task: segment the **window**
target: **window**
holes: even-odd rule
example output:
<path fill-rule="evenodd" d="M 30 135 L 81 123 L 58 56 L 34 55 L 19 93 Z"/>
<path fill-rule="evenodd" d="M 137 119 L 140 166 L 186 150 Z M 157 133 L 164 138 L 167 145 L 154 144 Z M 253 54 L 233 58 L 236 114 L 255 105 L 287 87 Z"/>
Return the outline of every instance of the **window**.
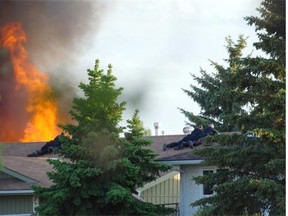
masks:
<path fill-rule="evenodd" d="M 213 189 L 212 191 L 213 185 L 209 184 L 203 184 L 203 195 L 209 195 L 213 194 Z M 214 170 L 203 170 L 203 176 L 207 175 L 214 172 L 212 171 Z"/>

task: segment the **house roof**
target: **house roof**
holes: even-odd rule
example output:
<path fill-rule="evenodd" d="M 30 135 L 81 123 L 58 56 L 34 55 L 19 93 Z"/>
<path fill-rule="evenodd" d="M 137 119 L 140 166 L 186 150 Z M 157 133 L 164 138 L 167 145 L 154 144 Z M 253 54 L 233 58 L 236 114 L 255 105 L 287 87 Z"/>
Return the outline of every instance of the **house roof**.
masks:
<path fill-rule="evenodd" d="M 180 150 L 168 149 L 165 151 L 163 151 L 163 144 L 167 144 L 173 142 L 181 140 L 185 135 L 183 134 L 181 135 L 177 135 L 149 136 L 145 138 L 151 138 L 153 143 L 152 143 L 150 147 L 153 151 L 159 154 L 156 159 L 157 161 L 162 162 L 163 162 L 174 165 L 187 164 L 198 164 L 204 159 L 200 157 L 195 155 L 194 156 L 192 150 L 189 148 L 184 148 Z M 234 134 L 240 134 L 242 133 L 238 131 L 236 132 L 221 132 L 221 134 L 231 135 Z M 206 147 L 202 145 L 195 147 L 198 148 L 204 148 Z"/>
<path fill-rule="evenodd" d="M 0 191 L 3 190 L 7 191 L 8 190 L 27 190 L 31 189 L 31 185 L 18 179 L 14 178 L 6 178 L 4 179 L 0 179 Z"/>
<path fill-rule="evenodd" d="M 190 148 L 184 148 L 180 150 L 168 149 L 165 151 L 163 151 L 163 145 L 181 140 L 185 135 L 181 135 L 174 135 L 152 136 L 146 137 L 152 140 L 153 142 L 151 145 L 151 149 L 155 152 L 159 154 L 156 159 L 158 161 L 172 161 L 179 160 L 183 161 L 188 160 L 200 160 L 202 159 L 197 156 L 193 155 Z"/>
<path fill-rule="evenodd" d="M 14 178 L 7 179 L 0 178 L 0 190 L 9 190 L 13 188 L 18 190 L 25 189 L 31 189 L 31 184 L 39 184 L 43 186 L 49 186 L 53 183 L 48 178 L 46 173 L 52 170 L 52 166 L 47 162 L 47 159 L 57 157 L 55 154 L 49 154 L 39 157 L 27 157 L 27 155 L 41 148 L 46 142 L 32 142 L 22 143 L 18 143 L 2 143 L 3 147 L 2 149 L 3 153 L 2 161 L 4 168 L 2 171 L 11 176 L 16 177 Z M 152 140 L 152 144 L 148 147 L 158 154 L 156 158 L 157 161 L 169 163 L 173 164 L 182 164 L 197 163 L 202 159 L 192 154 L 190 148 L 186 148 L 179 150 L 169 149 L 163 152 L 163 144 L 178 141 L 182 139 L 186 135 L 182 134 L 183 135 L 172 135 L 150 136 L 144 137 Z"/>
<path fill-rule="evenodd" d="M 10 175 L 16 176 L 19 175 L 18 179 L 19 178 L 22 179 L 26 182 L 32 184 L 39 184 L 43 186 L 49 186 L 53 183 L 48 179 L 47 174 L 43 175 L 43 170 L 46 174 L 46 172 L 52 171 L 52 167 L 47 161 L 47 157 L 39 157 L 35 158 L 25 157 L 3 156 L 3 164 L 5 168 L 11 171 Z"/>
<path fill-rule="evenodd" d="M 3 147 L 2 151 L 4 156 L 14 156 L 25 157 L 29 154 L 41 148 L 45 143 L 46 142 L 20 142 L 16 143 L 16 142 L 14 143 L 2 143 Z"/>
<path fill-rule="evenodd" d="M 29 143 L 2 143 L 2 163 L 3 167 L 1 171 L 7 174 L 8 177 L 4 178 L 0 178 L 0 191 L 15 190 L 31 190 L 33 184 L 38 184 L 45 187 L 52 185 L 52 181 L 47 178 L 46 172 L 52 171 L 52 167 L 47 161 L 48 157 L 53 157 L 53 154 L 41 157 L 27 157 L 27 154 L 31 153 L 42 147 L 46 142 L 31 142 Z"/>

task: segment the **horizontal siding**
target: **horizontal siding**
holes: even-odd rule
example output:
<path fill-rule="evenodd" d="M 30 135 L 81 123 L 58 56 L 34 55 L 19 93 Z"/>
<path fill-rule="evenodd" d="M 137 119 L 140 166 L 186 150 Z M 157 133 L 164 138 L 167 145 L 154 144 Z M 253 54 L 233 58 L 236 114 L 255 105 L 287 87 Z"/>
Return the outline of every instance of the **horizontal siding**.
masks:
<path fill-rule="evenodd" d="M 22 195 L 23 196 L 17 195 L 19 196 L 0 196 L 0 215 L 17 214 L 32 214 L 33 211 L 32 196 Z"/>

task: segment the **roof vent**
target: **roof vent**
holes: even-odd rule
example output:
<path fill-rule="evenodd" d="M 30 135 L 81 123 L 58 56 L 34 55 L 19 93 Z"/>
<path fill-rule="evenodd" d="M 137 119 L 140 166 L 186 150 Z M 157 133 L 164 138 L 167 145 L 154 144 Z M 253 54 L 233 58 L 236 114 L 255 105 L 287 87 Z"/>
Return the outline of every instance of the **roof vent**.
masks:
<path fill-rule="evenodd" d="M 154 122 L 155 134 L 155 136 L 158 136 L 158 132 L 160 124 L 159 122 Z"/>

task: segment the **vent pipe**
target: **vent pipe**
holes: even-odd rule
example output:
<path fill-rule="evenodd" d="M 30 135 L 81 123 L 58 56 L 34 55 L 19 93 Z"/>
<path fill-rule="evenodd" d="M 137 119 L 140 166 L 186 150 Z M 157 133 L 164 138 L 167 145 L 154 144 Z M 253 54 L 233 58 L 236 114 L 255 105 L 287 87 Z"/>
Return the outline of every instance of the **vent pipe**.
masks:
<path fill-rule="evenodd" d="M 155 136 L 159 136 L 158 135 L 159 126 L 160 126 L 159 122 L 154 122 L 155 134 Z"/>

